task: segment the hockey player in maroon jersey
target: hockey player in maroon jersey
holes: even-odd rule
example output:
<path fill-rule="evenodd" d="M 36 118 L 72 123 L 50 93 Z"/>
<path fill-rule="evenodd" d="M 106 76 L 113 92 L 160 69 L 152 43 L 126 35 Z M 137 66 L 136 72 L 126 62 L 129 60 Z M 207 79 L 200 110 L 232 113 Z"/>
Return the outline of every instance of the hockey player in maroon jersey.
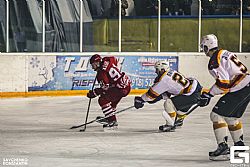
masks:
<path fill-rule="evenodd" d="M 229 148 L 227 142 L 228 137 L 227 130 L 229 130 L 235 146 L 244 146 L 242 124 L 240 119 L 245 111 L 248 104 L 250 100 L 250 76 L 245 65 L 240 61 L 234 53 L 218 48 L 218 41 L 216 36 L 212 34 L 208 34 L 210 35 L 203 36 L 201 40 L 201 49 L 205 52 L 206 56 L 210 57 L 208 68 L 210 74 L 214 77 L 216 81 L 214 85 L 206 92 L 202 96 L 208 99 L 216 95 L 223 94 L 212 110 L 210 117 L 213 124 L 213 128 L 216 139 L 218 146 L 216 150 L 208 153 L 211 160 L 228 160 Z"/>
<path fill-rule="evenodd" d="M 87 93 L 87 97 L 92 98 L 99 96 L 98 102 L 102 109 L 103 113 L 105 117 L 111 114 L 116 111 L 117 104 L 119 103 L 122 98 L 128 95 L 131 89 L 131 83 L 129 78 L 125 74 L 125 73 L 120 71 L 117 66 L 118 60 L 114 57 L 106 57 L 102 58 L 100 55 L 96 54 L 90 58 L 90 63 L 92 67 L 97 73 L 96 77 L 99 84 L 100 84 L 100 88 L 95 88 L 92 92 L 91 90 Z M 114 114 L 106 119 L 104 119 L 99 122 L 103 124 L 103 128 L 110 129 L 116 129 L 118 125 L 116 116 Z M 98 117 L 98 119 L 100 118 L 102 117 Z"/>

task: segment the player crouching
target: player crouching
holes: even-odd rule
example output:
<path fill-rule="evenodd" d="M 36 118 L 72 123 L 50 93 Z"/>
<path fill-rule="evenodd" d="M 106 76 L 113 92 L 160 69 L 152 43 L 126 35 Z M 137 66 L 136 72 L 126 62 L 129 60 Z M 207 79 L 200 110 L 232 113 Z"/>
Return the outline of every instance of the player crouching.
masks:
<path fill-rule="evenodd" d="M 174 131 L 177 126 L 182 126 L 183 120 L 190 108 L 191 108 L 195 105 L 199 104 L 200 106 L 204 106 L 208 104 L 208 101 L 201 101 L 201 93 L 202 87 L 196 79 L 192 78 L 186 78 L 180 73 L 176 71 L 170 69 L 168 60 L 161 60 L 157 62 L 156 61 L 155 66 L 156 74 L 158 75 L 155 79 L 153 86 L 149 88 L 147 92 L 141 96 L 136 96 L 134 100 L 134 104 L 136 109 L 142 108 L 145 102 L 154 103 L 162 99 L 165 99 L 164 106 L 163 116 L 166 121 L 166 124 L 159 126 L 159 131 L 166 132 Z"/>

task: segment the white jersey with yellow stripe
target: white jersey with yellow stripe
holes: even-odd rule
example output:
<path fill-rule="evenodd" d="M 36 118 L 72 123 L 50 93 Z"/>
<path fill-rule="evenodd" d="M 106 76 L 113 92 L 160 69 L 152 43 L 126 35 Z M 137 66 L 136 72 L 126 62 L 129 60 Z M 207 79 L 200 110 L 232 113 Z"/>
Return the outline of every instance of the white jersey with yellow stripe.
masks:
<path fill-rule="evenodd" d="M 171 94 L 172 95 L 176 95 L 183 94 L 188 95 L 192 94 L 195 90 L 198 84 L 197 80 L 196 80 L 192 78 L 186 78 L 180 73 L 179 72 L 170 70 L 171 71 L 166 72 L 155 82 L 153 86 L 149 88 L 149 89 L 146 93 L 142 95 L 142 99 L 145 101 L 152 101 L 165 92 L 167 92 Z"/>
<path fill-rule="evenodd" d="M 211 87 L 209 92 L 213 95 L 222 94 L 229 92 L 234 92 L 239 90 L 245 87 L 250 81 L 250 76 L 248 73 L 246 66 L 245 67 L 241 61 L 240 63 L 240 61 L 235 54 L 226 50 L 220 50 L 216 51 L 215 53 L 210 59 L 208 67 L 210 74 L 214 77 L 216 81 L 214 85 Z"/>

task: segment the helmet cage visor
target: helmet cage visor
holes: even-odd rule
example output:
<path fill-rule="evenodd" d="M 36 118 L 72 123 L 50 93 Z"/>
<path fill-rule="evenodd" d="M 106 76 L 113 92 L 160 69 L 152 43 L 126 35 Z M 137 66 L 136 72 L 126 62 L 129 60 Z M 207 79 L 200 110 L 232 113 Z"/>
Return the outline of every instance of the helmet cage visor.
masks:
<path fill-rule="evenodd" d="M 206 45 L 202 44 L 200 45 L 201 51 L 202 51 L 206 53 L 210 52 L 209 51 L 208 47 Z"/>

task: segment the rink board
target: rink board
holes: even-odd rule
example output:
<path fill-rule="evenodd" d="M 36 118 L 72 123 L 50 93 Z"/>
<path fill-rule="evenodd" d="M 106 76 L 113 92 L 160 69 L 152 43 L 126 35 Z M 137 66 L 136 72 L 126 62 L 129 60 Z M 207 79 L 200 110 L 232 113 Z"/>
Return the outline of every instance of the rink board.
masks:
<path fill-rule="evenodd" d="M 89 59 L 93 53 L 52 53 L 48 54 L 38 53 L 28 53 L 24 54 L 18 53 L 8 53 L 6 54 L 0 54 L 0 65 L 2 68 L 0 75 L 1 82 L 0 87 L 1 97 L 41 96 L 86 95 L 86 92 L 91 89 L 96 73 L 90 68 Z M 118 67 L 128 75 L 132 82 L 132 89 L 131 94 L 140 94 L 146 91 L 153 83 L 154 79 L 156 76 L 154 66 L 155 61 L 166 59 L 165 60 L 169 60 L 171 69 L 180 71 L 182 73 L 187 77 L 196 77 L 204 87 L 209 87 L 214 82 L 207 69 L 208 58 L 201 53 L 185 53 L 173 52 L 159 53 L 155 52 L 147 53 L 132 53 L 100 53 L 104 56 L 116 56 L 118 59 Z M 237 55 L 244 64 L 248 67 L 250 66 L 249 53 L 238 53 Z"/>

